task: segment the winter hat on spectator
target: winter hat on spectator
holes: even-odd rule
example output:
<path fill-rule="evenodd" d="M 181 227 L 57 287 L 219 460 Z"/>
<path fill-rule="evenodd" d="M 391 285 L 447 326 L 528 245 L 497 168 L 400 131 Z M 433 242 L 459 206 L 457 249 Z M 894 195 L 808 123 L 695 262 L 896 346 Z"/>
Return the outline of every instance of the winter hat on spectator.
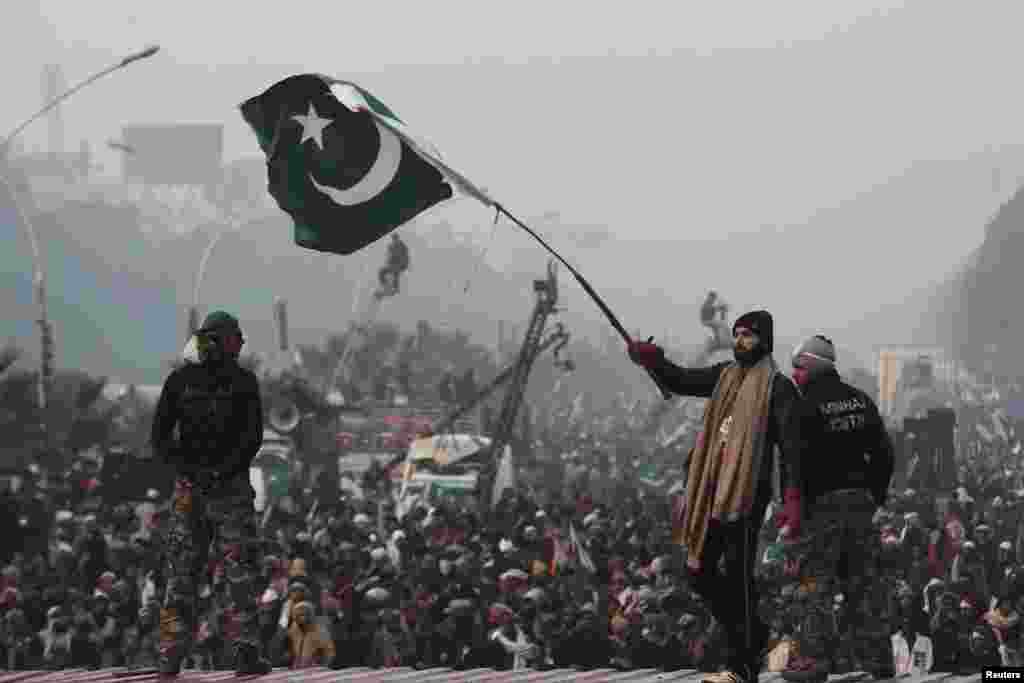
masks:
<path fill-rule="evenodd" d="M 102 592 L 108 595 L 113 589 L 113 585 L 117 578 L 116 574 L 111 571 L 106 571 L 101 574 L 97 580 L 96 587 L 97 592 Z"/>
<path fill-rule="evenodd" d="M 497 582 L 499 591 L 504 593 L 519 592 L 525 592 L 529 586 L 529 576 L 524 571 L 517 569 L 511 569 L 500 575 Z"/>
<path fill-rule="evenodd" d="M 932 578 L 925 587 L 924 591 L 926 595 L 941 588 L 945 587 L 945 582 L 938 578 Z"/>
<path fill-rule="evenodd" d="M 678 624 L 684 628 L 694 626 L 700 622 L 700 618 L 695 614 L 689 612 L 684 614 L 678 619 Z"/>
<path fill-rule="evenodd" d="M 325 592 L 321 594 L 321 603 L 320 607 L 323 612 L 328 613 L 336 612 L 338 610 L 342 609 L 342 604 L 338 597 L 330 593 Z"/>
<path fill-rule="evenodd" d="M 262 610 L 273 610 L 277 601 L 281 598 L 278 592 L 272 588 L 268 588 L 260 596 L 258 604 L 258 608 Z"/>
<path fill-rule="evenodd" d="M 653 575 L 659 575 L 669 571 L 671 566 L 671 557 L 664 555 L 656 557 L 651 561 L 650 568 L 650 573 Z"/>
<path fill-rule="evenodd" d="M 488 623 L 493 626 L 503 626 L 511 622 L 515 617 L 515 612 L 507 605 L 503 603 L 494 603 L 488 610 L 487 617 Z"/>
<path fill-rule="evenodd" d="M 473 601 L 469 599 L 457 599 L 451 601 L 448 606 L 444 611 L 445 614 L 458 615 L 465 615 L 468 613 L 472 612 L 474 605 Z"/>
<path fill-rule="evenodd" d="M 15 608 L 19 601 L 20 594 L 16 587 L 9 586 L 0 593 L 0 609 L 5 610 Z"/>

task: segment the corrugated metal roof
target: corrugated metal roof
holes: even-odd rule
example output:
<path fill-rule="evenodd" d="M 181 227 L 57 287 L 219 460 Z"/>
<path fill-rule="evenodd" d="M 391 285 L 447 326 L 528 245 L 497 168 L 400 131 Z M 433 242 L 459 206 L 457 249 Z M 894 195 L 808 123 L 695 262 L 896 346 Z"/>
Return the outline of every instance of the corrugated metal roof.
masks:
<path fill-rule="evenodd" d="M 455 683 L 550 683 L 562 681 L 632 683 L 668 683 L 674 681 L 699 682 L 701 673 L 691 670 L 664 673 L 656 670 L 619 671 L 611 669 L 584 671 L 561 669 L 549 671 L 497 671 L 489 669 L 478 669 L 459 671 L 443 668 L 420 670 L 409 668 L 370 669 L 354 668 L 337 671 L 321 668 L 299 670 L 277 669 L 265 676 L 244 678 L 240 680 L 257 680 L 261 683 L 294 683 L 298 680 L 314 683 L 383 683 L 387 682 L 418 683 L 450 682 Z M 143 673 L 136 675 L 125 669 L 109 669 L 96 671 L 79 670 L 10 672 L 0 674 L 0 683 L 97 683 L 109 681 L 118 681 L 142 683 L 157 679 L 155 675 Z M 176 679 L 182 683 L 216 683 L 239 680 L 232 671 L 201 672 L 185 671 Z M 903 683 L 976 683 L 981 681 L 981 673 L 968 676 L 938 674 L 898 679 Z M 850 683 L 870 679 L 863 673 L 830 677 L 830 683 Z M 764 673 L 759 683 L 781 683 L 781 677 L 777 674 Z"/>

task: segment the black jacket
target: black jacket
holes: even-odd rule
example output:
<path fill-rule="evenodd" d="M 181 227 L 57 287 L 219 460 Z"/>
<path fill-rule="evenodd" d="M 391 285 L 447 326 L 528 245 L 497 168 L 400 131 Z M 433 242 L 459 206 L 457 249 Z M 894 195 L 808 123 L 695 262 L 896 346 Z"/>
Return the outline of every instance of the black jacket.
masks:
<path fill-rule="evenodd" d="M 761 466 L 761 485 L 769 484 L 774 466 L 774 448 L 778 447 L 781 453 L 780 470 L 783 488 L 798 487 L 802 479 L 799 453 L 788 448 L 785 433 L 790 414 L 799 397 L 796 387 L 786 375 L 779 373 L 773 383 L 769 412 L 768 451 L 769 457 Z M 693 368 L 683 368 L 665 359 L 654 371 L 668 390 L 675 394 L 703 398 L 711 398 L 723 371 L 733 363 L 723 362 L 709 367 Z"/>
<path fill-rule="evenodd" d="M 795 453 L 802 464 L 802 488 L 806 501 L 810 502 L 827 492 L 850 488 L 863 488 L 871 491 L 877 504 L 884 505 L 894 466 L 893 445 L 873 400 L 865 393 L 845 383 L 835 371 L 814 378 L 804 387 L 802 399 L 792 414 L 792 421 L 786 432 L 789 450 Z"/>
<path fill-rule="evenodd" d="M 228 477 L 247 472 L 262 444 L 263 416 L 258 378 L 232 360 L 219 365 L 205 364 L 189 364 L 175 370 L 167 378 L 157 405 L 152 427 L 152 444 L 156 456 L 176 467 L 180 474 L 197 474 L 201 472 L 214 472 Z"/>

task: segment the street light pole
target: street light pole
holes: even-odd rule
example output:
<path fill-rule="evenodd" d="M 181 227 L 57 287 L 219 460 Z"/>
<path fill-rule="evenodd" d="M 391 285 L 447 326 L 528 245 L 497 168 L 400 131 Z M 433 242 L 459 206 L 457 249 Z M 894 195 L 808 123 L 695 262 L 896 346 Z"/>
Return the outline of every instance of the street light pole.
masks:
<path fill-rule="evenodd" d="M 137 61 L 151 57 L 159 51 L 159 46 L 153 45 L 128 56 L 111 66 L 87 78 L 56 97 L 45 105 L 38 111 L 9 133 L 3 141 L 2 147 L 6 148 L 12 140 L 34 122 L 65 100 L 84 88 L 106 76 Z"/>
<path fill-rule="evenodd" d="M 34 269 L 34 282 L 41 330 L 43 361 L 40 374 L 39 391 L 40 408 L 46 409 L 48 394 L 47 368 L 52 368 L 47 358 L 52 362 L 52 331 L 48 317 L 46 302 L 46 283 L 45 270 L 36 232 L 29 213 L 20 200 L 17 189 L 7 176 L 5 167 L 7 162 L 12 141 L 30 125 L 62 102 L 81 90 L 104 77 L 135 62 L 151 57 L 159 51 L 159 46 L 153 45 L 125 57 L 113 65 L 87 78 L 51 100 L 38 111 L 6 135 L 0 144 L 0 180 L 5 186 L 28 236 L 32 253 Z"/>
<path fill-rule="evenodd" d="M 221 239 L 229 233 L 239 231 L 247 221 L 234 212 L 228 211 L 224 217 L 224 223 L 205 248 L 200 258 L 194 282 L 192 305 L 189 316 L 197 316 L 200 303 L 201 289 L 207 264 L 212 255 L 214 249 Z"/>

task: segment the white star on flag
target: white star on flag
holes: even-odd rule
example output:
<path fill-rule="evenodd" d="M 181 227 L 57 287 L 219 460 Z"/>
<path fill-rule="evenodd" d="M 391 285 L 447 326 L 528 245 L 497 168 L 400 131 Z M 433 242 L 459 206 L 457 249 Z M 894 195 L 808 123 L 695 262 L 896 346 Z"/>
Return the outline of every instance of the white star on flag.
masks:
<path fill-rule="evenodd" d="M 322 134 L 324 129 L 334 121 L 320 117 L 317 113 L 312 103 L 309 103 L 309 110 L 307 115 L 294 115 L 291 118 L 301 124 L 303 129 L 300 145 L 304 144 L 308 140 L 312 139 L 323 150 Z"/>

